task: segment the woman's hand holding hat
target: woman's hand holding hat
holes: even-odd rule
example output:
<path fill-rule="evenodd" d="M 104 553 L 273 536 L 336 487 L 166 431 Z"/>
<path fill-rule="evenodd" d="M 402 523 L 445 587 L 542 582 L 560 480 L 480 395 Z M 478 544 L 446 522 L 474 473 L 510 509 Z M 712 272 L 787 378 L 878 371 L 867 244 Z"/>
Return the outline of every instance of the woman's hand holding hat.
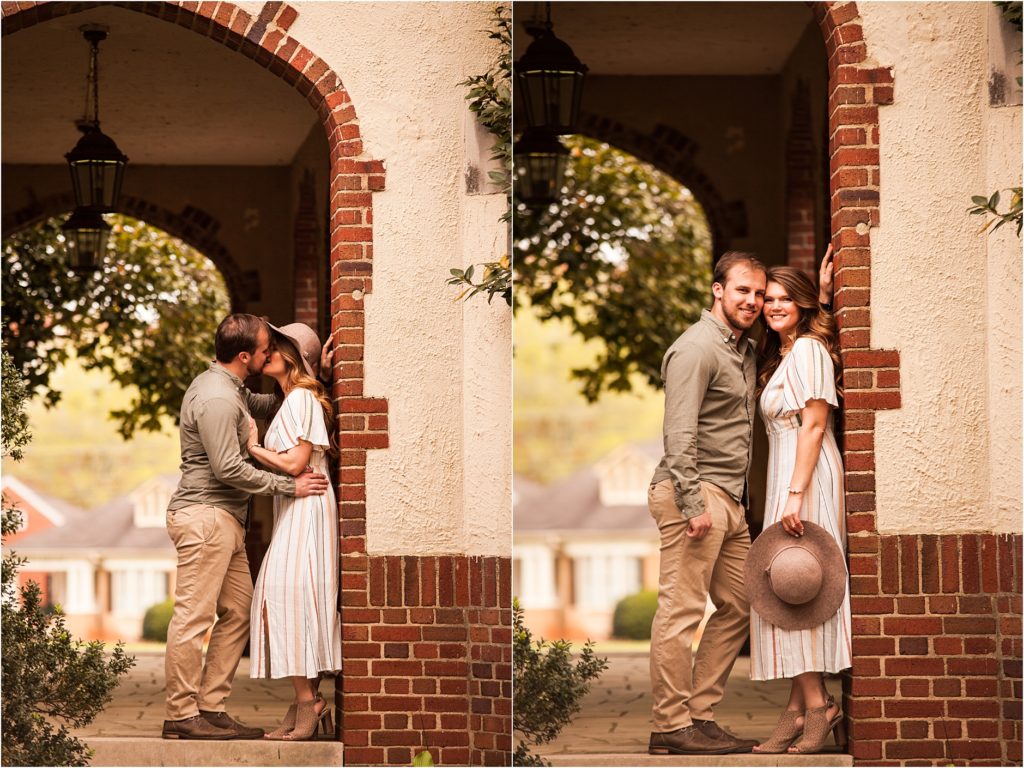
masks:
<path fill-rule="evenodd" d="M 784 512 L 781 521 L 783 529 L 789 534 L 795 537 L 799 537 L 803 535 L 804 531 L 803 523 L 800 517 L 802 505 L 802 496 L 791 493 L 788 496 Z"/>

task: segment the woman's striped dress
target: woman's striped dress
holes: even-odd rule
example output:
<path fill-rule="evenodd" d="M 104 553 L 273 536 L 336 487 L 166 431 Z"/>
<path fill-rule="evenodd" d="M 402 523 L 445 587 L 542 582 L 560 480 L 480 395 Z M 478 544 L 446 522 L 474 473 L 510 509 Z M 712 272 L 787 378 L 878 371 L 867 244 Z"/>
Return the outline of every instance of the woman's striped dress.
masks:
<path fill-rule="evenodd" d="M 834 381 L 834 366 L 823 344 L 807 336 L 796 340 L 790 352 L 782 361 L 762 393 L 760 400 L 761 413 L 769 435 L 769 457 L 764 527 L 779 523 L 784 512 L 795 463 L 800 410 L 812 399 L 825 399 L 833 408 L 838 406 Z M 805 672 L 837 672 L 851 666 L 851 626 L 849 581 L 848 576 L 846 595 L 837 613 L 820 626 L 805 630 L 783 630 L 764 620 L 751 609 L 751 680 L 763 680 L 792 677 Z M 842 551 L 846 551 L 843 469 L 833 430 L 833 416 L 830 412 L 816 468 L 803 496 L 802 519 L 817 523 L 831 533 Z"/>
<path fill-rule="evenodd" d="M 321 672 L 341 670 L 341 631 L 338 607 L 338 533 L 337 506 L 331 485 L 325 495 L 299 498 L 274 496 L 274 532 L 255 585 L 251 611 L 250 674 L 251 678 L 315 677 Z M 264 443 L 269 450 L 283 452 L 297 445 L 300 439 L 313 443 L 310 465 L 318 472 L 330 476 L 325 450 L 330 447 L 322 407 L 309 390 L 296 388 L 289 393 L 267 431 Z"/>

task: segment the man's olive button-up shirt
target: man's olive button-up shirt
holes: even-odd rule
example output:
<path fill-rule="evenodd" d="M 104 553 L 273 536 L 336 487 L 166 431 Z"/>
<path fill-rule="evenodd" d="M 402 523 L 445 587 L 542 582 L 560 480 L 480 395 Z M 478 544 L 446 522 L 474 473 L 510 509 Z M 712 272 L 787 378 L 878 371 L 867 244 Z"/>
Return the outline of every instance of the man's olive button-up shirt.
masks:
<path fill-rule="evenodd" d="M 181 480 L 168 505 L 170 511 L 196 504 L 212 505 L 227 510 L 244 526 L 250 495 L 295 495 L 295 478 L 258 469 L 250 464 L 247 448 L 250 414 L 259 418 L 270 418 L 276 409 L 277 401 L 273 394 L 252 394 L 239 378 L 214 361 L 208 369 L 194 379 L 185 394 L 180 412 Z"/>
<path fill-rule="evenodd" d="M 747 471 L 750 466 L 755 408 L 756 356 L 753 340 L 742 337 L 737 345 L 734 333 L 708 310 L 704 310 L 700 319 L 675 341 L 664 356 L 661 373 L 665 388 L 664 455 L 655 472 L 652 484 L 669 478 L 674 485 L 676 502 L 683 518 L 689 519 L 705 512 L 699 484 L 703 480 L 721 488 L 739 502 L 745 497 Z"/>

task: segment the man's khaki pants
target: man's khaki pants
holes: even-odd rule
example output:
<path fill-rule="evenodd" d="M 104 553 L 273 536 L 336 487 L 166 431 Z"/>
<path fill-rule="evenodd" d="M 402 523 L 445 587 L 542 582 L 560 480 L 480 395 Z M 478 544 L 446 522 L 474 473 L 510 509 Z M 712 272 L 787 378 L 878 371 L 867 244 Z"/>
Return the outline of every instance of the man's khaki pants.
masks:
<path fill-rule="evenodd" d="M 669 732 L 692 725 L 692 718 L 714 720 L 713 709 L 721 699 L 730 671 L 749 632 L 749 606 L 743 582 L 743 566 L 751 543 L 742 505 L 714 484 L 701 482 L 701 494 L 712 519 L 712 527 L 701 540 L 685 536 L 689 525 L 676 506 L 672 480 L 663 480 L 649 488 L 649 508 L 661 534 L 659 593 L 658 606 L 652 629 L 650 668 L 654 701 L 653 712 L 653 731 Z M 704 615 L 708 595 L 716 607 L 706 626 L 694 661 L 692 657 L 692 640 Z"/>
<path fill-rule="evenodd" d="M 199 710 L 224 711 L 234 675 L 248 638 L 253 586 L 244 544 L 244 529 L 229 511 L 208 505 L 195 505 L 167 512 L 167 529 L 178 555 L 174 611 L 168 629 L 165 664 L 167 720 L 181 720 L 197 715 Z M 204 668 L 202 655 L 203 640 L 212 624 L 213 628 Z"/>

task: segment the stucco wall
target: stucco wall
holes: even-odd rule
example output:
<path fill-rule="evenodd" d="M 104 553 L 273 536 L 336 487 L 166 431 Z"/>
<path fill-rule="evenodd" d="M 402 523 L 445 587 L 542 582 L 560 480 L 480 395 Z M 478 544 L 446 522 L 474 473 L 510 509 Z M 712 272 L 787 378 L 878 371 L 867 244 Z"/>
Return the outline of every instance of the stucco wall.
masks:
<path fill-rule="evenodd" d="M 872 347 L 900 350 L 902 408 L 876 415 L 877 526 L 881 532 L 1017 531 L 1021 526 L 1021 402 L 1020 239 L 1005 230 L 993 238 L 978 234 L 979 218 L 966 215 L 971 196 L 1020 183 L 1021 140 L 1020 107 L 990 108 L 986 93 L 987 3 L 859 3 L 869 54 L 881 65 L 895 68 L 895 103 L 880 110 L 881 225 L 872 232 Z"/>
<path fill-rule="evenodd" d="M 481 555 L 510 555 L 511 394 L 510 390 L 511 312 L 497 299 L 489 308 L 481 298 L 466 304 L 453 302 L 456 292 L 444 284 L 451 267 L 498 259 L 506 248 L 503 226 L 498 223 L 503 203 L 500 195 L 469 195 L 465 188 L 467 108 L 459 82 L 486 69 L 495 53 L 484 32 L 490 25 L 491 3 L 296 3 L 299 15 L 289 34 L 323 58 L 341 78 L 356 108 L 367 158 L 386 161 L 386 190 L 373 195 L 374 285 L 366 300 L 365 395 L 389 400 L 390 448 L 369 452 L 367 462 L 367 552 L 397 554 L 465 553 Z M 263 3 L 242 3 L 246 10 L 257 14 Z"/>

